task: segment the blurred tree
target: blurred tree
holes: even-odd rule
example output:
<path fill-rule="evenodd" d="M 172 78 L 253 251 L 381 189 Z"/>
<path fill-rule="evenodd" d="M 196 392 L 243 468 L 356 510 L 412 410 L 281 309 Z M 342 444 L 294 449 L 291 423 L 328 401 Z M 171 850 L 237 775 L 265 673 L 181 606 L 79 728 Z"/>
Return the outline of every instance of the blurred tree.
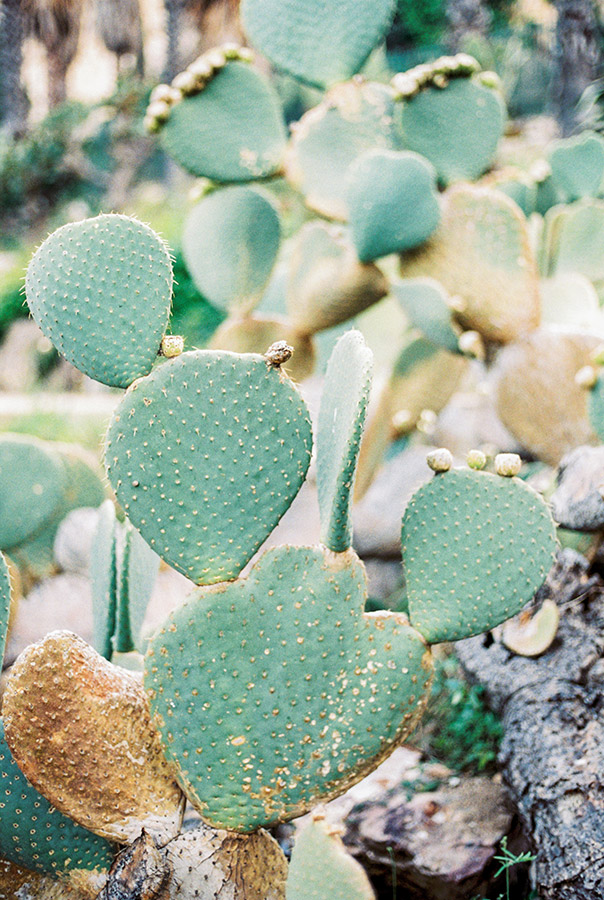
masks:
<path fill-rule="evenodd" d="M 118 57 L 118 72 L 122 73 L 124 60 L 127 56 L 134 59 L 137 73 L 144 76 L 143 33 L 139 0 L 95 0 L 96 30 L 108 49 Z"/>
<path fill-rule="evenodd" d="M 486 38 L 491 24 L 491 13 L 486 7 L 482 0 L 448 0 L 446 7 L 447 32 L 446 43 L 453 52 L 463 50 L 469 38 Z"/>
<path fill-rule="evenodd" d="M 556 28 L 555 67 L 553 82 L 554 107 L 563 135 L 569 135 L 577 125 L 577 104 L 585 88 L 602 74 L 602 35 L 593 0 L 556 0 L 558 19 Z"/>
<path fill-rule="evenodd" d="M 27 116 L 28 102 L 20 81 L 20 74 L 22 62 L 22 46 L 24 30 L 23 14 L 20 0 L 1 0 L 0 5 L 0 131 L 10 138 L 24 132 Z"/>
<path fill-rule="evenodd" d="M 48 107 L 52 108 L 66 99 L 66 78 L 67 70 L 76 53 L 79 39 L 83 0 L 21 0 L 25 24 L 28 32 L 32 33 L 45 47 L 47 55 L 48 79 Z"/>
<path fill-rule="evenodd" d="M 239 0 L 164 0 L 167 20 L 168 49 L 165 69 L 163 75 L 164 80 L 170 80 L 201 52 L 209 47 L 227 40 L 242 40 L 238 14 Z M 193 33 L 193 40 L 189 42 L 189 49 L 184 47 L 183 35 L 188 31 Z"/>

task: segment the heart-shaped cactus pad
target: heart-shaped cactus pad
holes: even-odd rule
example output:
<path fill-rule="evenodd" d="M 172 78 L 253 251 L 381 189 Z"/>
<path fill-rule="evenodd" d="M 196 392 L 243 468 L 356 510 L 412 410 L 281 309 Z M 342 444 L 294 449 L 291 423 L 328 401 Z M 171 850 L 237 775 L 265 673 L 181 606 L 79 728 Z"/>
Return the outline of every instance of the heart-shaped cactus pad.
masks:
<path fill-rule="evenodd" d="M 187 352 L 157 367 L 151 375 L 131 386 L 119 404 L 109 428 L 105 458 L 109 477 L 121 504 L 135 526 L 160 557 L 200 585 L 234 579 L 277 524 L 294 499 L 307 473 L 312 447 L 312 430 L 307 407 L 289 377 L 277 367 L 270 366 L 261 355 L 208 350 Z"/>
<path fill-rule="evenodd" d="M 247 578 L 235 582 L 196 589 L 151 640 L 145 663 L 145 685 L 168 758 L 174 763 L 179 783 L 204 818 L 215 826 L 243 832 L 299 816 L 319 802 L 337 796 L 374 768 L 411 730 L 424 707 L 431 678 L 431 654 L 425 642 L 402 615 L 394 613 L 362 614 L 367 594 L 364 568 L 352 550 L 337 555 L 323 548 L 281 546 L 264 553 Z"/>

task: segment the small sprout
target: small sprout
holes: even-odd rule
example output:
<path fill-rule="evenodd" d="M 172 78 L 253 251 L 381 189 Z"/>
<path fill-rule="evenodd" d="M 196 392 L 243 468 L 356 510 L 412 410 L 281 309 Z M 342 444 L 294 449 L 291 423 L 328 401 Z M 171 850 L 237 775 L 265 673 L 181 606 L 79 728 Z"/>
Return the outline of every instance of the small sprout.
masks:
<path fill-rule="evenodd" d="M 528 657 L 535 657 L 545 652 L 551 645 L 555 638 L 558 628 L 560 615 L 558 606 L 550 599 L 544 601 L 542 607 L 533 616 L 527 610 L 508 622 L 503 626 L 502 639 L 505 646 L 515 654 Z"/>
<path fill-rule="evenodd" d="M 183 96 L 189 96 L 198 92 L 199 92 L 201 86 L 198 77 L 188 69 L 176 75 L 172 82 L 173 89 L 181 92 Z"/>
<path fill-rule="evenodd" d="M 465 355 L 470 356 L 479 360 L 484 360 L 485 356 L 485 350 L 484 343 L 480 334 L 476 331 L 469 330 L 464 332 L 459 336 L 458 344 L 460 351 Z"/>
<path fill-rule="evenodd" d="M 604 344 L 599 344 L 594 350 L 591 355 L 594 365 L 599 366 L 604 366 Z"/>
<path fill-rule="evenodd" d="M 391 85 L 395 92 L 395 99 L 406 100 L 412 99 L 418 92 L 420 88 L 419 80 L 409 73 L 398 73 L 391 79 Z"/>
<path fill-rule="evenodd" d="M 447 87 L 449 83 L 449 78 L 445 74 L 438 73 L 433 76 L 432 83 L 436 88 L 443 89 Z"/>
<path fill-rule="evenodd" d="M 598 380 L 598 370 L 593 366 L 588 365 L 581 368 L 575 375 L 575 382 L 580 388 L 590 389 L 594 387 Z"/>
<path fill-rule="evenodd" d="M 404 409 L 398 411 L 392 418 L 391 423 L 391 427 L 394 437 L 399 438 L 410 432 L 414 426 L 413 418 L 409 410 Z"/>
<path fill-rule="evenodd" d="M 425 409 L 421 411 L 417 424 L 417 430 L 424 434 L 430 435 L 433 434 L 436 426 L 437 416 L 433 410 Z"/>
<path fill-rule="evenodd" d="M 503 477 L 512 477 L 518 475 L 522 466 L 522 462 L 520 457 L 518 454 L 510 453 L 501 453 L 496 455 L 494 463 L 496 473 Z"/>
<path fill-rule="evenodd" d="M 184 340 L 183 336 L 177 335 L 165 335 L 162 340 L 159 354 L 167 358 L 174 358 L 182 354 L 184 347 Z"/>
<path fill-rule="evenodd" d="M 189 65 L 188 71 L 194 75 L 198 79 L 207 80 L 213 75 L 213 68 L 206 58 L 202 55 Z"/>
<path fill-rule="evenodd" d="M 477 77 L 480 83 L 485 87 L 501 91 L 502 87 L 500 78 L 494 71 L 487 71 L 485 72 L 477 73 Z"/>
<path fill-rule="evenodd" d="M 475 449 L 468 451 L 467 458 L 467 464 L 471 469 L 480 470 L 484 469 L 487 462 L 487 457 L 482 451 Z"/>
<path fill-rule="evenodd" d="M 451 452 L 445 448 L 439 448 L 427 454 L 426 460 L 428 465 L 434 472 L 439 473 L 445 472 L 451 469 L 453 462 L 453 458 Z"/>
<path fill-rule="evenodd" d="M 217 47 L 210 50 L 205 54 L 205 58 L 214 71 L 222 69 L 225 65 L 227 61 L 227 56 L 223 49 L 219 47 Z"/>
<path fill-rule="evenodd" d="M 241 49 L 240 45 L 235 42 L 226 42 L 220 48 L 224 54 L 227 60 L 234 60 L 239 59 Z"/>
<path fill-rule="evenodd" d="M 251 63 L 254 61 L 255 57 L 254 53 L 252 49 L 248 47 L 239 47 L 239 60 L 243 62 Z"/>
<path fill-rule="evenodd" d="M 165 84 L 158 84 L 152 91 L 150 97 L 150 104 L 157 102 L 163 102 L 171 105 L 179 101 L 181 98 L 180 92 L 175 90 L 172 86 Z"/>
<path fill-rule="evenodd" d="M 149 105 L 145 114 L 159 122 L 163 122 L 167 121 L 170 115 L 170 104 L 164 100 L 156 100 Z"/>
<path fill-rule="evenodd" d="M 455 58 L 451 56 L 443 56 L 436 60 L 432 65 L 432 71 L 434 76 L 445 75 L 449 75 L 457 70 L 457 63 Z"/>
<path fill-rule="evenodd" d="M 456 70 L 459 75 L 470 75 L 479 72 L 481 68 L 477 60 L 469 54 L 465 53 L 457 53 L 454 58 L 456 62 Z"/>
<path fill-rule="evenodd" d="M 412 73 L 414 77 L 418 82 L 421 87 L 431 82 L 433 71 L 431 66 L 427 64 L 421 64 L 411 69 L 408 74 Z"/>
<path fill-rule="evenodd" d="M 290 359 L 295 349 L 285 341 L 283 340 L 272 343 L 264 355 L 264 357 L 268 365 L 277 368 Z"/>
<path fill-rule="evenodd" d="M 145 114 L 143 121 L 143 126 L 146 131 L 151 134 L 157 133 L 160 129 L 162 123 L 156 119 L 152 116 Z"/>

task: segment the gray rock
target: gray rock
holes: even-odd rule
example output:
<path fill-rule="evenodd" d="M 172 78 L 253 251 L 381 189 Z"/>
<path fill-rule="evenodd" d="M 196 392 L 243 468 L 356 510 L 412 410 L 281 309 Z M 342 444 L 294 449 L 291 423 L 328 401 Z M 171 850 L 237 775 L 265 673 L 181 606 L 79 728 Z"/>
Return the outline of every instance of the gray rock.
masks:
<path fill-rule="evenodd" d="M 98 509 L 90 507 L 82 507 L 73 510 L 67 515 L 59 527 L 54 541 L 53 552 L 55 562 L 63 571 L 81 575 L 88 575 L 93 536 L 98 522 Z"/>
<path fill-rule="evenodd" d="M 604 527 L 604 499 L 601 492 L 604 491 L 604 446 L 593 447 L 589 446 L 581 446 L 567 454 L 560 463 L 557 479 L 558 486 L 551 498 L 552 510 L 555 519 L 562 527 L 580 531 L 594 531 Z"/>

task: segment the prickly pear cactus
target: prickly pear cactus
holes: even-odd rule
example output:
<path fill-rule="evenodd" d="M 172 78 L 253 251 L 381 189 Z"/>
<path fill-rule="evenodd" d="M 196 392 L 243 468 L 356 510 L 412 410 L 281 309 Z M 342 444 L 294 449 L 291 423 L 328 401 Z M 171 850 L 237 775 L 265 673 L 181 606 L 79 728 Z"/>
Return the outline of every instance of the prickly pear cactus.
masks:
<path fill-rule="evenodd" d="M 58 809 L 86 828 L 110 840 L 127 843 L 139 835 L 142 828 L 160 840 L 166 841 L 180 830 L 184 800 L 163 757 L 157 734 L 150 721 L 148 704 L 138 676 L 110 664 L 73 633 L 56 631 L 24 650 L 11 670 L 3 700 L 3 710 L 6 739 L 18 766 L 30 782 Z"/>
<path fill-rule="evenodd" d="M 311 0 L 242 0 L 241 11 L 244 28 L 254 46 L 279 68 L 302 80 L 321 87 L 346 80 L 359 71 L 376 45 L 384 38 L 394 14 L 394 0 L 340 0 L 337 4 Z"/>
<path fill-rule="evenodd" d="M 204 297 L 220 309 L 251 308 L 260 297 L 268 281 L 279 249 L 280 239 L 279 215 L 273 203 L 262 193 L 246 186 L 234 186 L 208 194 L 188 213 L 183 234 L 183 252 L 187 266 L 198 289 Z"/>
<path fill-rule="evenodd" d="M 548 159 L 553 180 L 564 201 L 568 203 L 586 197 L 600 197 L 604 183 L 604 140 L 600 135 L 593 132 L 583 132 L 579 135 L 557 142 L 548 154 Z"/>
<path fill-rule="evenodd" d="M 359 331 L 349 331 L 340 338 L 333 351 L 328 365 L 319 415 L 317 434 L 317 478 L 321 526 L 321 541 L 334 552 L 342 552 L 350 548 L 352 539 L 351 510 L 352 492 L 371 387 L 373 356 Z"/>
<path fill-rule="evenodd" d="M 122 215 L 110 214 L 63 226 L 51 234 L 38 249 L 28 267 L 25 284 L 27 301 L 34 319 L 59 352 L 85 374 L 105 384 L 126 387 L 137 378 L 149 372 L 156 358 L 167 324 L 171 301 L 172 269 L 170 258 L 164 243 L 148 226 Z"/>
<path fill-rule="evenodd" d="M 425 242 L 436 229 L 440 220 L 440 210 L 436 186 L 436 173 L 430 164 L 416 153 L 379 150 L 365 152 L 351 167 L 348 177 L 347 203 L 351 233 L 360 262 L 369 262 L 386 255 L 411 249 Z"/>
<path fill-rule="evenodd" d="M 93 646 L 106 659 L 110 660 L 113 652 L 113 639 L 116 625 L 118 581 L 116 542 L 116 516 L 113 501 L 107 500 L 100 506 L 98 520 L 93 539 L 90 563 L 90 575 L 93 611 Z"/>
<path fill-rule="evenodd" d="M 132 386 L 119 404 L 108 431 L 105 457 L 109 478 L 126 513 L 148 543 L 164 560 L 197 583 L 207 584 L 235 578 L 287 510 L 303 482 L 310 460 L 312 436 L 308 410 L 293 384 L 281 370 L 258 355 L 238 355 L 223 351 L 192 351 L 166 362 L 145 379 Z"/>
<path fill-rule="evenodd" d="M 408 734 L 423 709 L 431 671 L 430 651 L 415 630 L 398 613 L 363 614 L 366 591 L 364 569 L 352 551 L 339 555 L 319 548 L 279 547 L 264 554 L 245 580 L 197 589 L 151 640 L 145 663 L 145 684 L 167 756 L 176 768 L 179 782 L 204 819 L 216 826 L 243 832 L 298 816 L 322 800 L 338 795 L 372 769 Z"/>
<path fill-rule="evenodd" d="M 285 126 L 278 96 L 267 79 L 250 65 L 250 55 L 244 48 L 223 49 L 217 48 L 200 58 L 175 80 L 167 101 L 161 101 L 161 110 L 150 106 L 147 114 L 149 130 L 160 129 L 165 148 L 184 168 L 196 175 L 207 177 L 219 182 L 245 182 L 272 175 L 280 169 L 286 142 Z"/>
<path fill-rule="evenodd" d="M 121 553 L 119 560 L 120 577 L 118 583 L 118 590 L 116 620 L 116 630 L 114 638 L 114 648 L 117 653 L 128 653 L 135 650 L 144 650 L 142 635 L 142 630 L 146 612 L 156 582 L 160 559 L 131 524 L 127 520 L 122 529 Z"/>
<path fill-rule="evenodd" d="M 543 499 L 521 480 L 469 469 L 455 469 L 438 474 L 416 492 L 405 512 L 402 529 L 403 559 L 411 624 L 431 643 L 447 640 L 458 640 L 487 630 L 519 612 L 543 582 L 553 562 L 557 543 L 554 523 Z"/>
<path fill-rule="evenodd" d="M 56 875 L 74 870 L 107 871 L 115 855 L 115 846 L 79 825 L 59 811 L 28 782 L 15 761 L 5 739 L 3 723 L 0 719 L 0 782 L 2 789 L 0 804 L 0 856 L 28 869 Z"/>
<path fill-rule="evenodd" d="M 454 353 L 459 352 L 459 339 L 461 330 L 454 321 L 453 314 L 454 310 L 451 299 L 441 284 L 433 278 L 423 278 L 399 280 L 392 285 L 392 292 L 401 305 L 411 325 L 419 329 L 427 339 L 437 346 Z"/>

